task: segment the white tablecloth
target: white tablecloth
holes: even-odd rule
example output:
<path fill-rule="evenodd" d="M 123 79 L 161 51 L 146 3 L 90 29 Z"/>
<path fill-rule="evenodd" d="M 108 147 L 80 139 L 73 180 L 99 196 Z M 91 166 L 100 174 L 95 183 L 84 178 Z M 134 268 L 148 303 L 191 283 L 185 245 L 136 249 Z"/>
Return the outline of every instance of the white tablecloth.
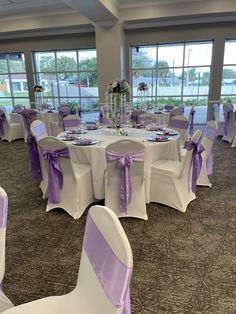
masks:
<path fill-rule="evenodd" d="M 130 136 L 119 136 L 111 135 L 112 130 L 104 130 L 99 131 L 99 135 L 97 131 L 88 131 L 88 133 L 84 135 L 85 138 L 89 138 L 99 140 L 99 143 L 95 145 L 85 146 L 77 146 L 67 142 L 71 156 L 73 162 L 90 163 L 92 170 L 92 176 L 95 198 L 100 199 L 104 199 L 105 192 L 104 189 L 104 175 L 106 167 L 105 149 L 109 144 L 121 139 L 131 139 L 143 142 L 146 148 L 145 151 L 145 178 L 146 200 L 147 204 L 149 201 L 151 166 L 153 162 L 161 159 L 165 159 L 178 161 L 180 160 L 179 147 L 179 136 L 173 136 L 171 141 L 165 142 L 149 142 L 143 139 L 145 131 L 141 130 L 135 130 L 131 129 Z M 154 135 L 156 133 L 150 132 L 148 136 Z M 59 139 L 64 133 L 62 133 L 58 135 Z"/>
<path fill-rule="evenodd" d="M 39 112 L 41 113 L 37 113 L 37 119 L 43 121 L 47 130 L 48 135 L 50 135 L 52 134 L 51 129 L 51 122 L 57 122 L 59 118 L 58 116 L 58 112 L 51 112 L 53 113 L 45 112 Z M 23 123 L 22 115 L 17 113 L 11 113 L 10 116 L 10 123 Z"/>

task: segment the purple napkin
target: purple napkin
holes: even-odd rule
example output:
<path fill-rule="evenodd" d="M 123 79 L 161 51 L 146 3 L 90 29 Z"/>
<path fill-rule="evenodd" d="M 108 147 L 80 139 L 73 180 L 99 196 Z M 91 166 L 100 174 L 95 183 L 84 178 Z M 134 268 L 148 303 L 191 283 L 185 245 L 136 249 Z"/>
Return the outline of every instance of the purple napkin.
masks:
<path fill-rule="evenodd" d="M 161 136 L 159 136 L 155 138 L 155 141 L 158 142 L 163 142 L 168 140 L 168 137 L 163 135 Z"/>

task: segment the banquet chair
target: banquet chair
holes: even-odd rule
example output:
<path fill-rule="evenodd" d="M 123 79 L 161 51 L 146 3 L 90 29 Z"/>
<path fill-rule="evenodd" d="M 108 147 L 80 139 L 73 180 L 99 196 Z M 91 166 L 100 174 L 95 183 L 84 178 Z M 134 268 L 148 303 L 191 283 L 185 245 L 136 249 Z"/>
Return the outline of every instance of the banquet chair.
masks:
<path fill-rule="evenodd" d="M 170 160 L 159 160 L 153 163 L 151 168 L 150 201 L 163 204 L 176 209 L 180 211 L 185 212 L 189 203 L 196 198 L 195 191 L 196 185 L 196 181 L 192 182 L 194 178 L 192 172 L 194 169 L 193 165 L 194 157 L 194 150 L 190 146 L 183 161 L 179 162 Z M 191 139 L 191 143 L 198 143 L 202 135 L 202 131 L 198 130 L 194 133 Z"/>
<path fill-rule="evenodd" d="M 194 106 L 192 106 L 190 111 L 188 120 L 189 122 L 189 136 L 191 137 L 193 135 L 194 131 L 194 121 L 195 111 L 196 113 Z"/>
<path fill-rule="evenodd" d="M 94 201 L 94 194 L 93 190 L 91 169 L 90 165 L 81 163 L 72 163 L 70 157 L 68 146 L 62 141 L 54 137 L 50 136 L 41 139 L 38 141 L 38 145 L 44 166 L 47 170 L 48 174 L 48 200 L 46 208 L 46 212 L 47 212 L 55 208 L 62 208 L 71 215 L 74 219 L 78 219 L 89 205 Z"/>
<path fill-rule="evenodd" d="M 0 136 L 1 140 L 6 140 L 9 142 L 10 142 L 17 139 L 22 139 L 24 138 L 23 131 L 22 123 L 10 123 L 8 120 L 4 111 L 0 109 Z"/>
<path fill-rule="evenodd" d="M 24 138 L 26 143 L 28 136 L 29 138 L 30 132 L 30 127 L 31 123 L 37 119 L 37 115 L 36 110 L 32 109 L 26 109 L 21 112 L 21 113 L 23 121 L 24 129 Z"/>
<path fill-rule="evenodd" d="M 4 314 L 106 314 L 123 314 L 121 313 L 131 314 L 130 295 L 130 291 L 129 287 L 132 273 L 133 263 L 132 251 L 126 235 L 116 215 L 107 207 L 95 205 L 91 207 L 87 217 L 78 277 L 76 287 L 69 293 L 64 295 L 48 297 L 16 306 L 4 312 Z"/>
<path fill-rule="evenodd" d="M 182 115 L 177 115 L 179 116 L 174 116 L 170 118 L 168 127 L 173 129 L 179 133 L 180 135 L 181 146 L 184 146 L 185 142 L 188 141 L 188 130 L 189 122 L 187 118 Z"/>
<path fill-rule="evenodd" d="M 6 193 L 0 186 L 0 282 L 2 286 L 2 283 L 5 271 L 5 251 L 6 231 L 7 220 L 8 208 L 8 198 Z M 14 306 L 12 303 L 4 293 L 2 288 L 1 286 L 0 293 L 0 313 Z"/>
<path fill-rule="evenodd" d="M 124 217 L 134 217 L 146 220 L 148 219 L 146 208 L 145 196 L 144 179 L 144 162 L 145 154 L 144 152 L 145 148 L 144 144 L 133 140 L 122 139 L 107 146 L 106 151 L 106 157 L 107 161 L 105 177 L 105 205 L 112 209 L 119 218 Z"/>
<path fill-rule="evenodd" d="M 72 130 L 78 128 L 79 128 L 80 124 L 80 120 L 79 116 L 71 114 L 63 118 L 64 131 L 65 130 Z"/>
<path fill-rule="evenodd" d="M 222 140 L 227 142 L 232 143 L 233 140 L 236 133 L 236 124 L 234 119 L 234 115 L 233 108 L 231 104 L 225 104 L 223 105 L 224 117 L 224 134 Z"/>
<path fill-rule="evenodd" d="M 64 131 L 64 127 L 63 120 L 66 116 L 71 114 L 71 107 L 68 106 L 70 105 L 61 105 L 59 109 L 59 117 L 57 122 L 52 122 L 51 124 L 52 136 L 56 136 Z"/>
<path fill-rule="evenodd" d="M 211 120 L 213 121 L 208 121 L 204 131 L 203 136 L 200 142 L 203 146 L 205 149 L 202 153 L 202 166 L 200 174 L 197 181 L 197 185 L 202 186 L 207 186 L 211 187 L 212 185 L 209 179 L 208 175 L 211 175 L 213 172 L 213 155 L 212 148 L 217 134 L 218 126 L 216 122 L 217 121 Z"/>
<path fill-rule="evenodd" d="M 13 111 L 11 112 L 16 113 L 20 113 L 27 108 L 26 107 L 26 106 L 19 104 L 18 104 L 13 107 Z"/>
<path fill-rule="evenodd" d="M 32 145 L 34 145 L 35 146 L 31 148 L 34 150 L 34 154 L 35 154 L 39 155 L 35 157 L 32 157 L 38 159 L 38 165 L 36 165 L 36 167 L 40 167 L 41 175 L 41 177 L 40 188 L 43 194 L 43 199 L 47 198 L 47 193 L 48 177 L 47 170 L 44 165 L 41 154 L 39 153 L 38 146 L 37 144 L 39 140 L 48 136 L 47 131 L 45 125 L 42 121 L 38 120 L 36 120 L 32 122 L 30 129 L 32 135 L 35 140 L 36 141 L 32 140 Z"/>
<path fill-rule="evenodd" d="M 224 121 L 220 120 L 220 104 L 214 104 L 212 105 L 213 117 L 213 121 L 214 119 L 217 123 L 218 127 L 217 136 L 223 136 Z"/>
<path fill-rule="evenodd" d="M 175 116 L 182 115 L 183 113 L 182 109 L 179 107 L 175 108 L 170 111 L 170 117 Z"/>

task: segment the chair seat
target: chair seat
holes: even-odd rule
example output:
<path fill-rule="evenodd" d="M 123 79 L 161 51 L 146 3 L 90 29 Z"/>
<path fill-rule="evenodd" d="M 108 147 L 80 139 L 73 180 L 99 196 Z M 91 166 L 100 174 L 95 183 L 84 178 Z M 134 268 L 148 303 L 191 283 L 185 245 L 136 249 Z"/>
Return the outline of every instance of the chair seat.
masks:
<path fill-rule="evenodd" d="M 158 160 L 152 164 L 152 168 L 151 171 L 157 173 L 164 175 L 169 175 L 175 177 L 176 177 L 180 174 L 182 165 L 182 163 L 180 162 L 169 160 Z"/>
<path fill-rule="evenodd" d="M 0 313 L 8 309 L 13 307 L 14 306 L 13 304 L 8 298 L 1 290 L 0 292 Z"/>

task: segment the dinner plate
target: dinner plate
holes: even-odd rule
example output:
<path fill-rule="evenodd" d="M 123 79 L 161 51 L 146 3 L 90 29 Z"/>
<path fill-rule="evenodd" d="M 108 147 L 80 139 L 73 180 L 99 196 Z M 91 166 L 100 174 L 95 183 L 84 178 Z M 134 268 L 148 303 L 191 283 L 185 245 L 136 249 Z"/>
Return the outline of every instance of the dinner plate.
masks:
<path fill-rule="evenodd" d="M 90 141 L 85 139 L 83 140 L 78 140 L 71 142 L 73 145 L 80 146 L 88 146 L 97 144 L 99 142 L 96 140 L 90 140 Z"/>
<path fill-rule="evenodd" d="M 83 131 L 79 129 L 75 130 L 71 130 L 65 131 L 67 134 L 82 134 L 87 133 L 87 130 L 83 130 Z"/>
<path fill-rule="evenodd" d="M 169 137 L 158 138 L 160 139 L 156 140 L 158 139 L 154 137 L 155 138 L 147 138 L 148 141 L 157 143 L 160 142 L 165 142 L 170 141 L 173 139 Z"/>
<path fill-rule="evenodd" d="M 77 139 L 78 138 L 72 137 L 60 137 L 59 139 L 63 141 L 73 141 Z"/>
<path fill-rule="evenodd" d="M 178 135 L 178 133 L 173 131 L 167 132 L 169 131 L 157 131 L 156 133 L 157 135 L 172 136 Z M 166 132 L 168 133 L 165 133 Z"/>

